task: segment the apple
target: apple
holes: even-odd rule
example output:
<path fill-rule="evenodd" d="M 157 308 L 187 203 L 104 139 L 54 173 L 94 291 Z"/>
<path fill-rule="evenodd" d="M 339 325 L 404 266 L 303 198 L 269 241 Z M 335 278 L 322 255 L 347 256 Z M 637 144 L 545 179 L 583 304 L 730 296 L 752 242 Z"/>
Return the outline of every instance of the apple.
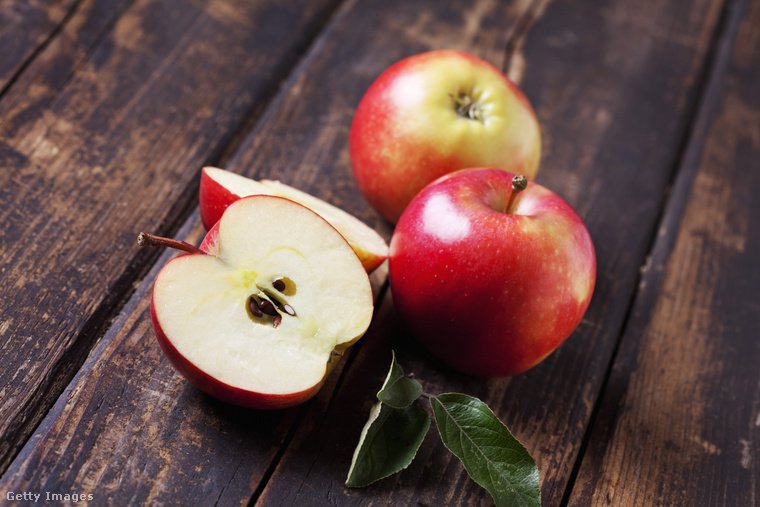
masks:
<path fill-rule="evenodd" d="M 536 365 L 568 338 L 580 322 L 590 302 L 596 278 L 596 259 L 593 244 L 584 222 L 568 203 L 548 189 L 521 176 L 490 168 L 472 168 L 446 175 L 427 186 L 413 199 L 400 218 L 390 242 L 389 271 L 393 300 L 399 314 L 419 341 L 444 362 L 461 372 L 484 377 L 508 376 L 521 373 Z"/>
<path fill-rule="evenodd" d="M 385 218 L 395 223 L 408 203 L 426 185 L 439 177 L 456 170 L 474 167 L 489 167 L 522 174 L 533 180 L 538 170 L 541 148 L 539 125 L 532 107 L 522 91 L 498 69 L 486 61 L 461 51 L 437 50 L 412 56 L 398 62 L 384 71 L 368 89 L 358 105 L 350 130 L 349 143 L 350 158 L 358 186 L 369 203 Z"/>
<path fill-rule="evenodd" d="M 355 217 L 341 209 L 311 195 L 278 181 L 266 179 L 257 181 L 223 169 L 205 166 L 202 170 L 199 194 L 201 219 L 207 231 L 218 221 L 227 207 L 241 197 L 253 195 L 275 195 L 287 198 L 303 205 L 318 213 L 342 234 L 359 257 L 367 272 L 370 273 L 382 264 L 387 257 L 388 246 L 385 240 L 374 230 Z"/>
<path fill-rule="evenodd" d="M 243 406 L 266 409 L 284 408 L 306 401 L 318 391 L 335 363 L 334 358 L 359 339 L 367 329 L 373 313 L 373 299 L 368 276 L 357 256 L 345 240 L 328 222 L 304 206 L 280 197 L 258 195 L 240 199 L 231 204 L 199 248 L 179 241 L 141 234 L 137 243 L 150 246 L 173 246 L 189 253 L 171 259 L 161 270 L 154 283 L 151 307 L 152 322 L 159 345 L 175 368 L 200 389 L 221 400 Z"/>

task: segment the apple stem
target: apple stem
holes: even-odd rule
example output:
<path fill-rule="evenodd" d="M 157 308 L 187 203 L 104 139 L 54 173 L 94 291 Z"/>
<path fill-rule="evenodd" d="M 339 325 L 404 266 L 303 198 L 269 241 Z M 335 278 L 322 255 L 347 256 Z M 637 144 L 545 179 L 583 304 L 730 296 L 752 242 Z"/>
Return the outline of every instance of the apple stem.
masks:
<path fill-rule="evenodd" d="M 480 109 L 475 101 L 470 96 L 465 93 L 460 93 L 458 96 L 450 95 L 454 100 L 456 107 L 456 113 L 460 116 L 472 120 L 483 121 Z"/>
<path fill-rule="evenodd" d="M 138 246 L 145 247 L 143 246 L 158 247 L 167 247 L 191 253 L 198 253 L 205 254 L 205 252 L 199 248 L 184 241 L 156 236 L 142 231 L 138 236 L 137 241 Z"/>
<path fill-rule="evenodd" d="M 504 213 L 508 213 L 510 214 L 514 213 L 519 195 L 528 185 L 528 180 L 524 175 L 518 174 L 513 177 L 510 194 L 504 208 Z"/>

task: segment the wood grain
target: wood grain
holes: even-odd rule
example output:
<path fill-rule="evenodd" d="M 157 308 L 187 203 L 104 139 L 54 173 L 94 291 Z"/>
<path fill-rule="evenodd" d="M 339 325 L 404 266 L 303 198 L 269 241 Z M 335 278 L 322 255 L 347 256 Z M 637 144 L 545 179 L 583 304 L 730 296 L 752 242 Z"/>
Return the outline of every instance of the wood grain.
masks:
<path fill-rule="evenodd" d="M 145 228 L 161 233 L 170 232 L 196 202 L 197 173 L 206 160 L 215 160 L 231 142 L 238 128 L 266 101 L 333 8 L 332 2 L 294 2 L 283 7 L 268 2 L 226 1 L 190 3 L 137 0 L 118 13 L 119 2 L 83 2 L 56 36 L 0 99 L 0 159 L 4 168 L 0 175 L 0 255 L 3 259 L 0 293 L 7 302 L 0 326 L 0 350 L 4 363 L 0 375 L 3 402 L 0 409 L 0 470 L 5 466 L 78 369 L 94 341 L 104 332 L 114 311 L 132 290 L 131 284 L 156 257 L 134 249 L 134 234 Z"/>
<path fill-rule="evenodd" d="M 364 338 L 360 348 L 327 412 L 309 411 L 256 505 L 299 504 L 321 505 L 488 505 L 492 503 L 487 492 L 473 485 L 457 458 L 444 448 L 433 425 L 410 467 L 400 473 L 365 488 L 348 490 L 344 485 L 355 446 L 372 405 L 390 366 L 393 351 L 406 373 L 412 373 L 421 381 L 426 392 L 437 394 L 444 392 L 465 392 L 487 399 L 490 393 L 481 379 L 461 375 L 447 368 L 419 347 L 400 322 L 388 294 L 377 315 L 371 334 Z M 421 402 L 422 406 L 429 411 L 429 403 Z"/>
<path fill-rule="evenodd" d="M 573 471 L 638 285 L 695 111 L 724 1 L 718 0 L 679 2 L 572 1 L 378 2 L 346 1 L 324 28 L 333 4 L 305 2 L 278 8 L 267 2 L 129 2 L 111 6 L 108 16 L 90 14 L 107 3 L 83 1 L 63 29 L 23 71 L 0 99 L 0 155 L 12 170 L 0 173 L 1 296 L 14 304 L 2 315 L 3 392 L 0 419 L 6 461 L 27 441 L 0 481 L 0 491 L 80 491 L 96 494 L 98 504 L 454 505 L 489 505 L 491 501 L 431 431 L 410 469 L 367 488 L 353 491 L 342 486 L 354 446 L 394 349 L 406 371 L 415 373 L 429 392 L 461 391 L 482 398 L 526 445 L 540 467 L 544 505 L 558 505 L 573 486 Z M 462 48 L 505 68 L 521 85 L 537 108 L 546 148 L 538 180 L 569 200 L 586 220 L 597 248 L 599 271 L 595 297 L 584 321 L 570 340 L 538 367 L 513 379 L 478 379 L 453 372 L 419 348 L 396 317 L 391 294 L 383 292 L 371 330 L 352 351 L 316 398 L 299 408 L 273 413 L 235 409 L 200 394 L 172 370 L 154 342 L 147 307 L 153 277 L 168 257 L 134 252 L 134 233 L 146 226 L 159 233 L 179 229 L 178 237 L 197 243 L 202 232 L 194 212 L 198 169 L 209 160 L 250 176 L 277 178 L 349 210 L 389 238 L 392 228 L 367 206 L 353 182 L 347 150 L 349 124 L 362 93 L 384 68 L 406 55 L 443 47 Z M 738 182 L 722 191 L 712 176 L 700 184 L 716 217 L 686 220 L 678 238 L 684 268 L 667 283 L 667 308 L 700 333 L 695 351 L 674 337 L 677 348 L 658 354 L 639 344 L 629 325 L 605 397 L 578 479 L 576 502 L 654 498 L 663 488 L 636 494 L 633 469 L 618 459 L 623 452 L 645 462 L 634 440 L 610 438 L 609 427 L 635 433 L 640 415 L 600 430 L 603 421 L 618 421 L 617 393 L 627 393 L 640 374 L 646 389 L 631 389 L 632 407 L 662 387 L 651 383 L 682 357 L 691 366 L 721 359 L 707 374 L 679 378 L 679 393 L 695 380 L 694 405 L 677 405 L 666 389 L 656 407 L 702 418 L 674 425 L 662 460 L 651 460 L 650 477 L 676 470 L 673 458 L 690 445 L 718 464 L 724 458 L 747 484 L 732 498 L 747 499 L 755 487 L 757 388 L 757 347 L 731 325 L 732 318 L 756 327 L 757 298 L 744 305 L 723 275 L 750 294 L 758 280 L 741 277 L 757 247 L 751 218 L 759 215 L 747 192 L 757 187 L 755 134 L 741 136 L 739 125 L 751 125 L 757 98 L 747 87 L 756 81 L 752 23 L 747 22 L 736 54 L 734 103 L 709 132 L 721 135 L 713 145 L 715 162 L 731 162 Z M 718 494 L 735 479 L 695 459 L 686 472 L 713 474 L 700 494 Z M 49 71 L 84 33 L 91 34 L 60 73 Z M 646 335 L 675 336 L 662 312 Z M 713 335 L 741 354 L 732 356 L 711 347 Z M 690 280 L 689 301 L 675 303 L 682 280 Z M 708 256 L 693 253 L 696 240 L 710 244 Z M 731 412 L 732 392 L 749 404 Z M 658 429 L 664 428 L 666 416 L 647 413 Z M 29 441 L 30 430 L 52 404 L 51 409 Z M 739 222 L 729 227 L 726 205 Z M 696 321 L 685 305 L 693 303 L 699 311 Z M 676 228 L 659 232 L 674 242 Z M 649 358 L 653 365 L 637 370 L 638 361 Z M 316 32 L 320 35 L 306 53 L 302 51 Z M 109 237 L 108 245 L 90 243 L 98 237 Z M 604 447 L 609 441 L 616 449 L 608 458 Z M 728 375 L 733 366 L 745 376 Z"/>
<path fill-rule="evenodd" d="M 664 222 L 666 228 L 654 248 L 653 261 L 641 283 L 646 287 L 640 293 L 594 427 L 570 505 L 757 505 L 760 410 L 760 351 L 755 334 L 760 324 L 760 275 L 756 260 L 760 251 L 760 203 L 755 196 L 760 188 L 760 93 L 755 85 L 760 65 L 757 28 L 760 24 L 760 1 L 737 2 L 728 18 L 724 49 L 717 57 L 716 71 L 705 96 L 705 102 Z"/>
<path fill-rule="evenodd" d="M 598 250 L 599 270 L 595 297 L 584 321 L 571 339 L 536 369 L 510 379 L 479 380 L 455 374 L 419 350 L 399 356 L 431 392 L 461 391 L 482 398 L 525 444 L 540 466 L 543 502 L 554 506 L 562 499 L 637 284 L 640 269 L 656 230 L 659 214 L 697 95 L 693 84 L 700 79 L 720 13 L 721 2 L 694 2 L 684 7 L 692 14 L 685 20 L 682 9 L 665 8 L 658 1 L 635 9 L 653 13 L 654 26 L 645 19 L 632 22 L 622 2 L 554 2 L 522 11 L 523 16 L 491 14 L 488 19 L 505 19 L 502 34 L 515 34 L 520 40 L 502 40 L 490 51 L 511 48 L 512 54 L 501 53 L 500 61 L 519 62 L 523 88 L 535 104 L 543 128 L 546 150 L 538 180 L 569 200 L 586 219 Z M 489 503 L 489 495 L 474 484 L 438 440 L 431 436 L 423 445 L 418 464 L 368 490 L 348 491 L 341 485 L 351 457 L 348 448 L 356 442 L 364 419 L 348 413 L 361 400 L 343 398 L 348 381 L 333 405 L 333 414 L 308 414 L 259 500 L 262 505 L 292 502 L 363 504 L 390 500 L 396 504 L 422 503 L 431 505 Z M 363 55 L 379 52 L 372 38 L 359 39 L 369 47 L 357 46 L 352 35 L 361 12 L 358 8 L 336 21 L 333 47 L 351 47 L 358 55 L 345 54 L 339 62 L 316 57 L 299 81 L 298 91 L 280 109 L 287 112 L 304 106 L 301 97 L 322 82 L 330 82 L 336 68 L 363 68 Z M 386 333 L 386 347 L 366 353 L 370 340 L 363 344 L 354 367 L 379 379 L 389 366 L 391 345 L 403 331 L 394 327 Z M 390 42 L 409 43 L 394 31 L 395 23 L 373 15 L 377 29 L 389 34 L 382 49 L 394 53 Z M 363 388 L 364 418 L 377 386 Z M 331 441 L 342 438 L 336 426 L 354 434 L 349 443 Z M 378 75 L 387 63 L 379 60 L 370 76 Z M 344 168 L 345 158 L 334 164 Z M 485 51 L 478 40 L 477 51 Z"/>
<path fill-rule="evenodd" d="M 172 505 L 211 504 L 246 505 L 290 436 L 291 428 L 299 422 L 307 409 L 324 411 L 339 381 L 343 364 L 338 365 L 317 398 L 300 407 L 279 411 L 262 411 L 235 407 L 215 400 L 196 389 L 174 370 L 158 346 L 151 323 L 150 302 L 154 279 L 161 267 L 177 253 L 168 251 L 162 255 L 146 278 L 140 283 L 120 314 L 0 481 L 0 491 L 86 491 L 92 493 L 96 504 L 127 505 L 167 504 Z M 197 245 L 204 232 L 195 212 L 178 232 L 178 236 Z M 376 297 L 380 297 L 387 271 L 382 265 L 372 277 Z"/>
<path fill-rule="evenodd" d="M 288 179 L 288 183 L 333 203 L 369 223 L 389 238 L 390 226 L 371 209 L 359 193 L 354 182 L 348 154 L 347 137 L 355 109 L 364 92 L 380 71 L 406 56 L 438 48 L 451 48 L 465 50 L 499 65 L 504 63 L 505 56 L 503 50 L 516 19 L 526 7 L 526 2 L 495 2 L 482 0 L 475 2 L 456 1 L 443 3 L 430 1 L 414 2 L 347 2 L 285 85 L 283 91 L 250 136 L 245 139 L 228 164 L 230 168 L 250 176 Z"/>
<path fill-rule="evenodd" d="M 0 24 L 3 28 L 0 32 L 0 63 L 0 95 L 12 80 L 43 46 L 55 32 L 65 18 L 76 5 L 76 0 L 41 0 L 37 1 L 19 0 L 11 0 L 0 3 Z"/>
<path fill-rule="evenodd" d="M 72 383 L 3 478 L 2 484 L 5 491 L 87 491 L 94 495 L 93 503 L 122 505 L 181 504 L 207 505 L 218 501 L 227 504 L 246 504 L 250 475 L 261 477 L 268 463 L 261 457 L 274 454 L 285 436 L 283 429 L 298 414 L 295 410 L 262 414 L 217 403 L 195 390 L 174 371 L 157 346 L 150 321 L 150 293 L 156 272 L 175 252 L 166 252 L 144 283 L 140 284 L 114 325 L 99 343 Z M 197 226 L 188 238 L 197 239 L 202 233 Z M 204 432 L 214 436 L 213 443 L 203 437 Z M 254 438 L 260 434 L 268 435 L 267 439 Z M 188 412 L 199 417 L 187 417 Z"/>

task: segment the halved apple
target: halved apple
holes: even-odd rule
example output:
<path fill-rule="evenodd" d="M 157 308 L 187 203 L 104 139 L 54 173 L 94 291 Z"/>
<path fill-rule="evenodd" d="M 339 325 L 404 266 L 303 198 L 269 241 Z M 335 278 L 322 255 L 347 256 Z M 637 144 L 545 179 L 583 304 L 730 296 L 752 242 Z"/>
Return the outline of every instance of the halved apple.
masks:
<path fill-rule="evenodd" d="M 324 218 L 343 235 L 360 259 L 367 272 L 371 274 L 388 256 L 388 246 L 385 240 L 374 230 L 355 217 L 341 209 L 311 195 L 280 182 L 268 179 L 257 181 L 226 170 L 214 167 L 203 167 L 199 193 L 201 218 L 206 230 L 210 230 L 230 204 L 240 198 L 251 195 L 275 195 L 289 199 L 308 207 Z"/>
<path fill-rule="evenodd" d="M 280 197 L 258 195 L 239 199 L 230 205 L 204 241 L 201 249 L 186 245 L 191 253 L 174 258 L 161 270 L 155 282 L 151 308 L 152 320 L 159 344 L 174 366 L 198 388 L 221 400 L 244 406 L 269 409 L 289 407 L 307 400 L 317 392 L 334 365 L 333 358 L 359 339 L 368 328 L 373 312 L 373 298 L 368 276 L 358 258 L 346 241 L 328 222 L 304 206 Z"/>

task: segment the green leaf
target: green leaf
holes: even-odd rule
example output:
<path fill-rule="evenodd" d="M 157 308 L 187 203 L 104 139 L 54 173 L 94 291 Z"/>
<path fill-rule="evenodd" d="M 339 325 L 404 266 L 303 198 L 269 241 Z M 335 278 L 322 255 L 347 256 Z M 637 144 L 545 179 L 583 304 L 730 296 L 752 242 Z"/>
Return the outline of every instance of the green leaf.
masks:
<path fill-rule="evenodd" d="M 346 482 L 347 487 L 363 487 L 406 468 L 413 460 L 431 424 L 430 418 L 426 411 L 418 405 L 412 405 L 398 410 L 380 402 L 372 407 L 369 418 L 362 431 L 359 442 L 355 450 Z"/>
<path fill-rule="evenodd" d="M 403 370 L 396 360 L 394 351 L 391 368 L 381 389 L 377 394 L 377 398 L 384 403 L 395 408 L 402 408 L 410 406 L 422 393 L 422 386 L 418 381 L 409 377 L 405 376 Z"/>
<path fill-rule="evenodd" d="M 444 445 L 458 457 L 473 480 L 490 492 L 497 506 L 522 506 L 537 507 L 541 504 L 539 473 L 536 464 L 524 446 L 510 433 L 508 429 L 481 400 L 463 394 L 449 393 L 430 398 L 436 423 Z"/>

